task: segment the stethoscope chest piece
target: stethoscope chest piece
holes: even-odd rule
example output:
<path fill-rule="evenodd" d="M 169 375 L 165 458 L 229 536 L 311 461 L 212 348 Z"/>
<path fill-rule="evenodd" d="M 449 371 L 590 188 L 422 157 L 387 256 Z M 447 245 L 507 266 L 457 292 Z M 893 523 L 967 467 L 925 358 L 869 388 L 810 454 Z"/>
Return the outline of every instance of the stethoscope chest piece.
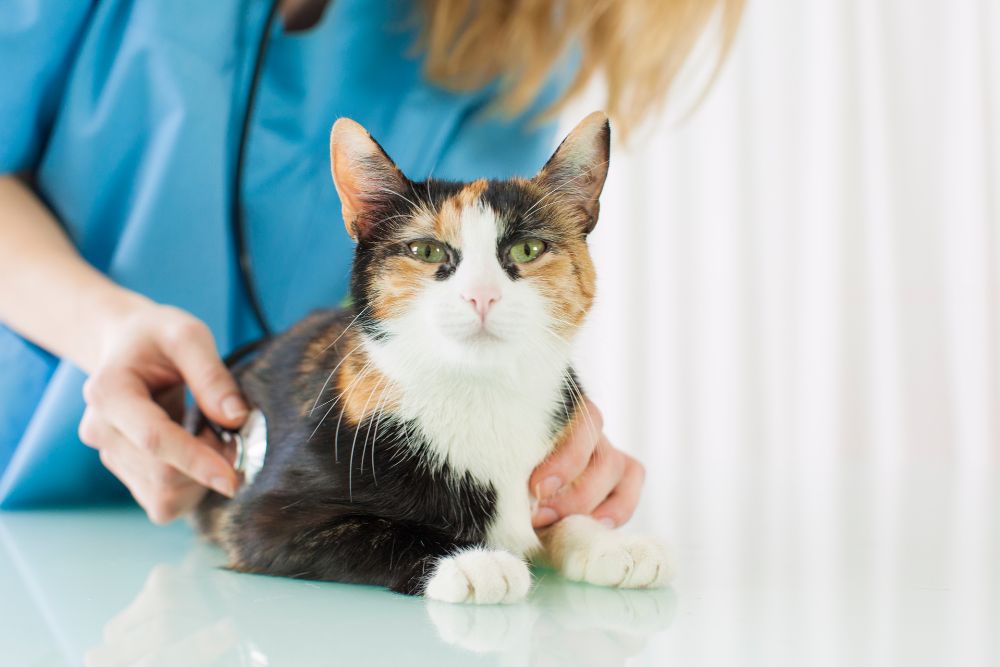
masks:
<path fill-rule="evenodd" d="M 251 484 L 263 465 L 267 449 L 267 434 L 266 421 L 261 410 L 253 410 L 242 427 L 237 431 L 223 431 L 222 438 L 224 442 L 233 443 L 236 449 L 234 468 L 243 474 L 245 486 Z"/>

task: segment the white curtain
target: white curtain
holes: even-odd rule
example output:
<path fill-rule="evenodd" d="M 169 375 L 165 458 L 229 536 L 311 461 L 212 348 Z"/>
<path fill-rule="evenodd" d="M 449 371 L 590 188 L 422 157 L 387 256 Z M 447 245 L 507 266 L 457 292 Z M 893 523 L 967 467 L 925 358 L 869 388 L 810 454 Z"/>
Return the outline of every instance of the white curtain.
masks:
<path fill-rule="evenodd" d="M 650 471 L 638 523 L 654 526 L 677 542 L 683 582 L 699 591 L 696 608 L 714 613 L 713 623 L 668 636 L 671 657 L 720 658 L 720 664 L 743 664 L 724 637 L 761 631 L 761 665 L 799 657 L 811 664 L 986 664 L 1000 659 L 1000 643 L 991 624 L 1000 616 L 1000 495 L 996 490 L 1000 426 L 1000 1 L 983 0 L 750 0 L 734 51 L 705 103 L 684 123 L 665 122 L 612 149 L 612 168 L 592 246 L 598 268 L 600 295 L 577 355 L 587 389 L 604 412 L 612 441 L 640 456 Z M 915 592 L 923 584 L 948 591 L 925 610 Z M 745 586 L 761 582 L 741 603 L 718 587 Z M 567 128 L 595 103 L 590 99 L 566 114 Z M 768 642 L 794 627 L 802 631 L 788 643 Z M 968 661 L 951 662 L 957 646 Z"/>

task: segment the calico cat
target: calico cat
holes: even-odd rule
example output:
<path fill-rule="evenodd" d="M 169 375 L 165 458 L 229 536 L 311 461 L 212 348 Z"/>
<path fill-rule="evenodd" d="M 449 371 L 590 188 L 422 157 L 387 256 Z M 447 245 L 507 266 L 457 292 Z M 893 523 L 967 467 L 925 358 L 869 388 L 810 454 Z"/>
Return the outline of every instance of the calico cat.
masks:
<path fill-rule="evenodd" d="M 569 578 L 609 586 L 648 587 L 663 585 L 669 574 L 662 546 L 650 539 L 627 537 L 585 516 L 570 516 L 537 535 L 532 528 L 528 479 L 533 469 L 553 450 L 582 404 L 582 393 L 570 365 L 570 344 L 594 300 L 595 276 L 586 241 L 596 223 L 609 157 L 610 126 L 599 111 L 580 122 L 534 179 L 410 182 L 360 124 L 342 117 L 330 134 L 332 171 L 348 233 L 356 242 L 349 309 L 315 312 L 233 370 L 247 398 L 266 421 L 267 451 L 261 469 L 231 500 L 211 494 L 196 513 L 201 531 L 225 549 L 234 570 L 312 579 L 380 585 L 402 593 L 455 602 L 496 603 L 523 600 L 532 582 L 525 558 L 545 561 Z"/>

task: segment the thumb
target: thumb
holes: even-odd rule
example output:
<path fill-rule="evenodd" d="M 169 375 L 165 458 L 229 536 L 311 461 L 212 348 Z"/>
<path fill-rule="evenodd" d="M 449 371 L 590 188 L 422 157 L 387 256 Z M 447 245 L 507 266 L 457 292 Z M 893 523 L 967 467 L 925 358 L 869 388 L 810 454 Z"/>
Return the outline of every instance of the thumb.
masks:
<path fill-rule="evenodd" d="M 171 347 L 172 359 L 192 393 L 198 406 L 207 417 L 225 427 L 234 428 L 243 424 L 248 413 L 248 407 L 233 377 L 220 358 L 211 332 L 204 323 L 195 319 L 193 324 L 187 324 L 185 334 Z"/>

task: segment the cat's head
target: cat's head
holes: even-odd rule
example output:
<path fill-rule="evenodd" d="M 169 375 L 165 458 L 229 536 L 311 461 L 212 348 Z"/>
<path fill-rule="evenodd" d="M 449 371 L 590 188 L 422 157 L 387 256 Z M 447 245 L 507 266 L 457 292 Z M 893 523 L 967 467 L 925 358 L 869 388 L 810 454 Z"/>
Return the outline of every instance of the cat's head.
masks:
<path fill-rule="evenodd" d="M 348 233 L 357 241 L 351 291 L 358 314 L 357 324 L 374 342 L 405 338 L 414 355 L 433 355 L 437 363 L 476 365 L 515 364 L 552 351 L 562 352 L 594 302 L 595 276 L 586 241 L 598 218 L 599 198 L 608 170 L 610 130 L 606 116 L 596 111 L 585 118 L 566 138 L 538 174 L 532 179 L 485 180 L 463 183 L 434 180 L 415 182 L 408 179 L 363 127 L 346 117 L 336 121 L 331 134 L 332 171 Z"/>

